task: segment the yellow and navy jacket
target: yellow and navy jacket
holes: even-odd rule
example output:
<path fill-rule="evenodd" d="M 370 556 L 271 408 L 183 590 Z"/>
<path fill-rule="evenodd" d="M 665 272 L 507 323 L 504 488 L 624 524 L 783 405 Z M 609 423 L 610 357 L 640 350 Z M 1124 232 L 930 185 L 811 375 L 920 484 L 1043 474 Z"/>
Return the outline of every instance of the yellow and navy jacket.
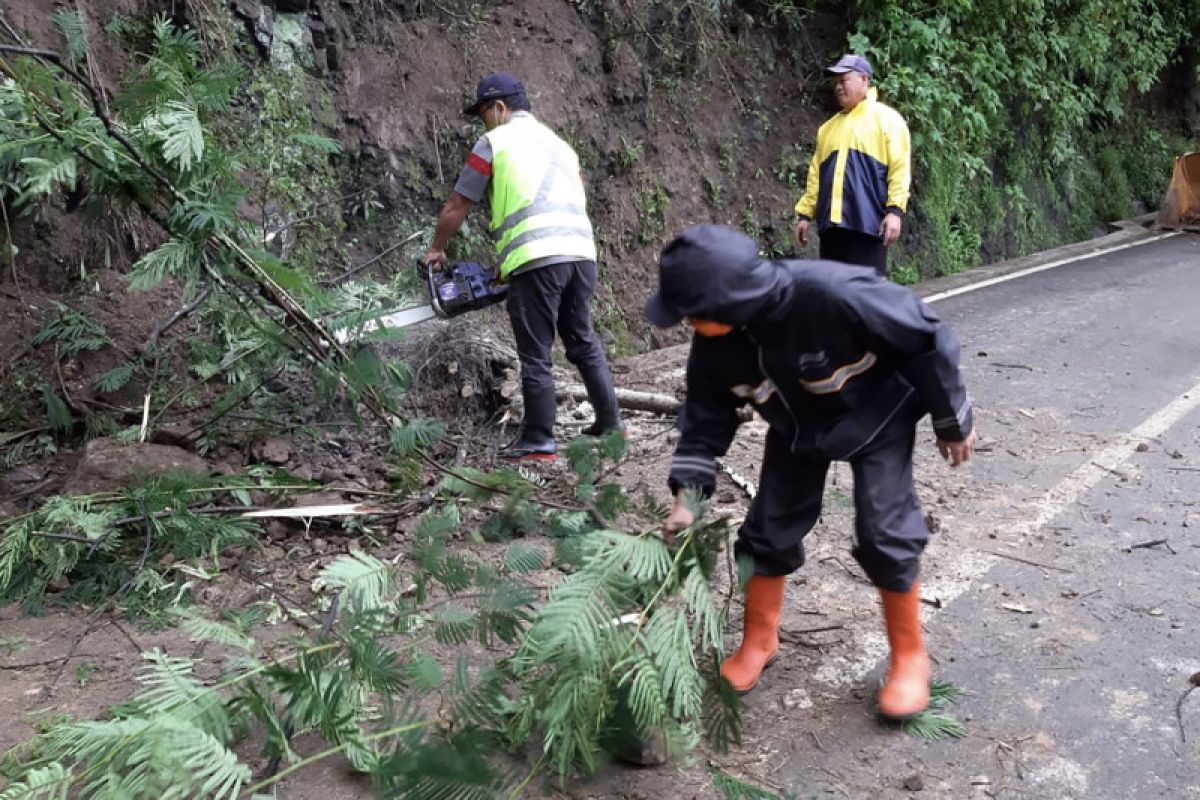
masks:
<path fill-rule="evenodd" d="M 878 235 L 883 216 L 890 211 L 903 215 L 907 209 L 911 177 L 911 151 L 909 131 L 903 117 L 895 110 L 877 100 L 876 88 L 871 87 L 867 97 L 852 110 L 840 112 L 823 124 L 818 132 L 816 148 L 810 163 L 805 192 L 794 208 L 801 218 L 816 219 L 819 232 L 835 225 L 872 235 Z"/>
<path fill-rule="evenodd" d="M 690 486 L 711 493 L 716 481 L 716 459 L 726 454 L 739 425 L 738 408 L 750 403 L 794 453 L 818 460 L 852 460 L 894 425 L 911 428 L 927 413 L 938 438 L 948 441 L 963 441 L 973 429 L 971 405 L 959 366 L 959 343 L 947 325 L 911 290 L 879 278 L 872 269 L 824 261 L 762 262 L 761 268 L 745 274 L 756 284 L 732 287 L 749 321 L 723 337 L 693 337 L 687 368 L 685 401 L 677 422 L 680 432 L 669 476 L 671 491 Z M 709 317 L 720 320 L 737 320 L 740 308 L 716 306 Z"/>

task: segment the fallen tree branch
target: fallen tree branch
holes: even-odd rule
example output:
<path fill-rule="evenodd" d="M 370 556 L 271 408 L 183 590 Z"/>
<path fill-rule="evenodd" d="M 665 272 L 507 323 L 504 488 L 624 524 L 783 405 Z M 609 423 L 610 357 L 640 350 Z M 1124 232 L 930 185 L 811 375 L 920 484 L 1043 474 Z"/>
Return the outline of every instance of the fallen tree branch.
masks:
<path fill-rule="evenodd" d="M 718 462 L 718 466 L 723 473 L 727 475 L 730 479 L 749 499 L 753 500 L 757 493 L 757 487 L 752 481 L 736 472 L 724 462 Z"/>
<path fill-rule="evenodd" d="M 318 366 L 344 368 L 353 363 L 353 356 L 257 261 L 239 241 L 229 234 L 218 232 L 207 237 L 204 247 L 217 251 L 225 250 L 258 290 L 256 294 L 225 280 L 225 276 L 213 264 L 205 263 L 202 268 L 207 275 L 236 299 L 240 291 L 274 323 L 292 348 Z M 96 89 L 56 51 L 0 45 L 0 51 L 16 52 L 52 63 L 79 84 L 90 100 L 92 111 L 112 140 L 119 144 L 134 164 L 152 178 L 161 191 L 151 201 L 135 186 L 84 150 L 79 144 L 72 142 L 35 108 L 32 112 L 39 127 L 117 184 L 128 188 L 135 204 L 155 223 L 169 235 L 175 234 L 168 213 L 170 203 L 185 204 L 190 201 L 169 178 L 151 164 L 126 133 L 125 129 L 110 116 Z M 368 385 L 360 389 L 358 400 L 378 420 L 390 426 L 403 420 L 377 386 Z M 418 447 L 412 454 L 434 471 L 495 494 L 508 495 L 508 490 L 484 484 L 440 462 L 424 449 Z M 21 85 L 21 76 L 1 57 L 0 72 Z M 50 111 L 61 110 L 53 99 L 36 89 L 31 89 Z M 578 510 L 536 496 L 532 501 L 545 507 L 570 510 Z M 276 319 L 262 306 L 265 302 L 281 312 L 284 319 Z M 336 374 L 340 383 L 346 386 L 345 375 Z M 220 416 L 233 410 L 232 404 Z M 202 428 L 216 421 L 212 418 Z"/>
<path fill-rule="evenodd" d="M 86 627 L 77 635 L 67 653 L 62 659 L 61 663 L 50 683 L 43 687 L 44 695 L 51 696 L 60 681 L 68 663 L 72 659 L 83 640 L 97 629 L 97 623 L 102 615 L 108 611 L 117 607 L 139 578 L 148 558 L 153 543 L 153 524 L 143 502 L 139 500 L 139 506 L 144 524 L 145 537 L 144 544 L 138 563 L 130 576 L 121 587 L 93 612 Z"/>
<path fill-rule="evenodd" d="M 1002 558 L 1008 559 L 1040 568 L 1059 571 L 1065 573 L 1072 574 L 1073 570 L 1059 566 L 1040 562 L 1028 559 L 1018 556 L 990 550 L 979 550 L 981 552 Z"/>
<path fill-rule="evenodd" d="M 169 317 L 159 322 L 151 332 L 146 340 L 139 348 L 139 352 L 144 354 L 150 351 L 157 343 L 162 334 L 190 314 L 203 303 L 211 291 L 211 285 L 205 285 L 201 292 L 199 292 L 193 300 L 180 308 Z"/>
<path fill-rule="evenodd" d="M 389 247 L 370 259 L 352 268 L 333 278 L 317 281 L 318 286 L 336 286 L 380 260 L 396 250 L 425 234 L 424 230 L 416 232 L 400 242 Z"/>
<path fill-rule="evenodd" d="M 681 402 L 675 396 L 617 388 L 615 392 L 619 407 L 626 409 L 668 415 L 675 415 L 681 406 Z M 560 399 L 567 398 L 579 401 L 588 400 L 587 390 L 581 385 L 574 384 L 561 387 L 557 392 Z"/>
<path fill-rule="evenodd" d="M 1192 692 L 1198 687 L 1200 687 L 1200 671 L 1190 676 L 1189 681 L 1189 686 L 1182 694 L 1178 700 L 1175 708 L 1175 712 L 1182 743 L 1186 743 L 1186 733 L 1183 721 L 1183 708 L 1185 703 Z"/>

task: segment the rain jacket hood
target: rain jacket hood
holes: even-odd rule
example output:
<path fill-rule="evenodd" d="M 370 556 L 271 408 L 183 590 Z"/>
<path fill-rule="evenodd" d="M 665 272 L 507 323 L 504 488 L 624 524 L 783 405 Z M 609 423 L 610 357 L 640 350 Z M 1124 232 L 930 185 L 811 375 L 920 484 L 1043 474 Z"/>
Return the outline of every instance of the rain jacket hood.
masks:
<path fill-rule="evenodd" d="M 751 238 L 725 226 L 705 224 L 690 227 L 663 248 L 659 261 L 659 289 L 646 303 L 646 316 L 657 327 L 670 327 L 688 316 L 744 327 L 763 311 L 778 306 L 790 281 L 786 269 L 779 263 L 760 258 L 757 243 Z"/>

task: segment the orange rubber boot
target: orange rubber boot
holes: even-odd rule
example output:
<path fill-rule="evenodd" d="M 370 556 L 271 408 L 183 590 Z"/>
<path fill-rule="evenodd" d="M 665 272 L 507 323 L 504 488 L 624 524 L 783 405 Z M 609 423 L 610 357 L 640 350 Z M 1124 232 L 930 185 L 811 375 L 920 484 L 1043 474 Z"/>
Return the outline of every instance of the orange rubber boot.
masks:
<path fill-rule="evenodd" d="M 737 652 L 721 664 L 721 675 L 740 693 L 748 692 L 755 686 L 762 672 L 778 651 L 778 632 L 787 576 L 767 576 L 753 575 L 747 584 L 744 604 L 745 608 L 742 644 Z"/>
<path fill-rule="evenodd" d="M 880 591 L 887 635 L 891 651 L 890 668 L 878 698 L 882 716 L 895 720 L 909 719 L 926 710 L 929 704 L 930 662 L 925 650 L 919 615 L 919 584 L 915 583 L 908 592 Z"/>

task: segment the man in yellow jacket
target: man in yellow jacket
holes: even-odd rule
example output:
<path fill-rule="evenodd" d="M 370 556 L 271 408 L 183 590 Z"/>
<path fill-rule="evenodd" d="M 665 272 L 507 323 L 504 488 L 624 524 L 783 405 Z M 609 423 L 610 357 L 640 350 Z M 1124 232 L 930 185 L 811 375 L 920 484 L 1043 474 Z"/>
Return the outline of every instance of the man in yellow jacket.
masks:
<path fill-rule="evenodd" d="M 521 366 L 524 419 L 520 438 L 501 455 L 512 460 L 553 460 L 557 454 L 554 430 L 556 404 L 550 353 L 556 331 L 563 341 L 566 357 L 579 370 L 597 418 L 583 433 L 598 436 L 621 427 L 610 368 L 590 317 L 590 302 L 597 284 L 596 249 L 578 157 L 570 146 L 534 117 L 523 83 L 510 73 L 494 73 L 479 81 L 475 101 L 463 112 L 483 120 L 487 132 L 477 141 L 438 219 L 433 240 L 423 262 L 438 270 L 445 264 L 445 247 L 475 203 L 487 196 L 491 207 L 491 229 L 497 253 L 499 278 L 509 284 L 507 305 Z"/>
<path fill-rule="evenodd" d="M 871 84 L 873 69 L 863 56 L 848 54 L 826 70 L 833 75 L 834 94 L 842 110 L 820 127 L 807 178 L 806 191 L 794 208 L 799 218 L 794 232 L 800 245 L 807 246 L 810 225 L 815 219 L 820 238 L 819 258 L 872 267 L 881 276 L 887 276 L 887 248 L 899 238 L 910 192 L 911 154 L 909 131 L 901 114 L 877 100 L 876 89 Z"/>

